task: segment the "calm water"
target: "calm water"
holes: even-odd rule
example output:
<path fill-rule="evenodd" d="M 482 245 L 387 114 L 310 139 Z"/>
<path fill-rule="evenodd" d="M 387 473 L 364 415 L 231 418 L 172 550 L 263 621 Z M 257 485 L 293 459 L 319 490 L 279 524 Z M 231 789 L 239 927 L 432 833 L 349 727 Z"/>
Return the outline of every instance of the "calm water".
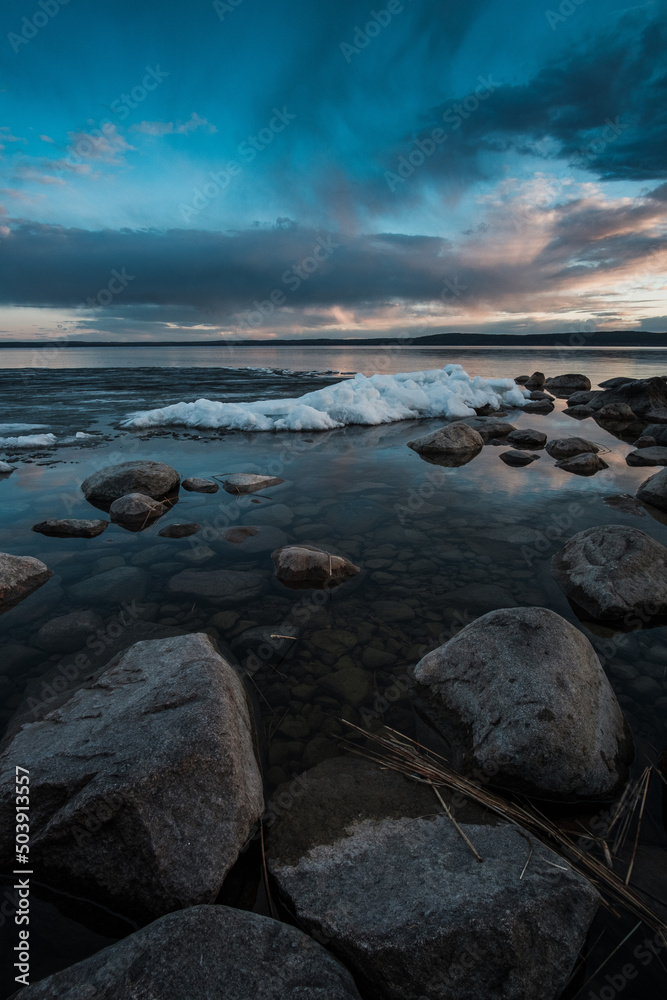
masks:
<path fill-rule="evenodd" d="M 211 358 L 212 350 L 140 349 L 120 359 L 118 350 L 62 350 L 48 368 L 21 363 L 18 350 L 0 352 L 1 436 L 16 422 L 57 434 L 58 448 L 0 453 L 19 468 L 0 483 L 0 550 L 42 558 L 56 573 L 42 589 L 0 619 L 0 637 L 7 653 L 0 677 L 3 728 L 17 710 L 28 720 L 27 697 L 48 704 L 61 664 L 72 662 L 78 650 L 52 654 L 39 647 L 38 629 L 52 618 L 84 606 L 100 614 L 104 649 L 95 665 L 148 625 L 210 631 L 250 670 L 252 689 L 264 729 L 264 766 L 268 789 L 337 752 L 342 718 L 372 727 L 383 721 L 411 734 L 415 723 L 402 681 L 410 665 L 466 622 L 492 608 L 514 604 L 547 606 L 582 628 L 596 648 L 634 731 L 640 768 L 665 746 L 667 725 L 667 634 L 662 627 L 622 636 L 579 622 L 549 573 L 549 559 L 571 534 L 596 524 L 624 524 L 640 528 L 667 545 L 667 525 L 604 504 L 605 496 L 633 493 L 652 470 L 628 467 L 624 457 L 632 447 L 589 421 L 577 422 L 562 413 L 563 401 L 548 416 L 509 413 L 512 424 L 544 430 L 551 437 L 581 434 L 605 445 L 608 469 L 587 480 L 559 470 L 545 453 L 528 468 L 510 469 L 498 459 L 499 449 L 489 445 L 468 466 L 446 469 L 423 462 L 405 443 L 443 423 L 439 420 L 294 434 L 176 432 L 128 433 L 118 423 L 128 411 L 201 397 L 231 399 L 297 395 L 332 381 L 331 373 L 407 371 L 459 362 L 471 373 L 491 376 L 582 371 L 594 384 L 615 375 L 667 374 L 667 353 L 656 351 L 571 351 L 536 350 L 458 351 L 408 348 L 397 351 L 319 349 L 246 349 L 231 361 Z M 185 493 L 164 520 L 138 534 L 113 526 L 95 540 L 46 539 L 29 528 L 47 517 L 96 517 L 78 487 L 92 470 L 133 458 L 166 461 L 184 476 L 213 476 L 239 471 L 269 471 L 287 481 L 253 499 Z M 47 894 L 35 928 L 42 940 L 32 978 L 86 955 L 131 929 L 83 908 L 72 925 L 70 904 Z M 270 550 L 295 539 L 350 556 L 363 572 L 332 594 L 287 590 L 273 580 Z M 229 607 L 172 594 L 166 585 L 172 575 L 191 567 L 252 570 L 266 576 L 265 597 Z M 665 845 L 658 789 L 653 789 L 637 862 L 638 878 L 660 859 L 654 891 L 664 899 Z M 106 592 L 98 575 L 116 567 L 139 569 L 132 590 L 139 610 L 130 633 L 119 624 L 124 595 Z M 634 925 L 599 918 L 591 940 L 605 930 L 588 963 L 588 976 Z M 643 939 L 640 929 L 583 992 L 598 991 Z M 658 961 L 623 991 L 627 999 L 659 995 Z M 171 520 L 200 521 L 202 533 L 179 541 L 157 537 L 160 526 Z M 225 541 L 223 531 L 238 524 L 260 525 L 260 534 L 242 545 Z M 261 626 L 280 635 L 297 625 L 298 641 L 262 642 L 244 633 Z M 490 584 L 497 588 L 492 597 L 479 588 Z M 72 441 L 77 430 L 93 437 Z M 72 589 L 87 580 L 83 593 Z"/>

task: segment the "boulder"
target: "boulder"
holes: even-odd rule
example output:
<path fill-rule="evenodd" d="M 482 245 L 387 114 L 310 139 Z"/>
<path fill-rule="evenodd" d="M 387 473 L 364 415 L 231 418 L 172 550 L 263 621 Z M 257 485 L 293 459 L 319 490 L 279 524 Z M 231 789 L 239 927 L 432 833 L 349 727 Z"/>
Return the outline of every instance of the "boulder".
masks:
<path fill-rule="evenodd" d="M 627 404 L 618 402 L 619 403 L 610 403 L 597 409 L 595 416 L 601 421 L 616 422 L 630 422 L 637 419 L 636 415 Z"/>
<path fill-rule="evenodd" d="M 520 467 L 528 465 L 534 461 L 539 459 L 539 455 L 534 454 L 524 451 L 512 450 L 500 453 L 500 459 L 507 465 L 515 467 Z"/>
<path fill-rule="evenodd" d="M 431 455 L 441 455 L 461 453 L 476 454 L 483 448 L 484 441 L 479 432 L 464 422 L 459 421 L 445 426 L 429 434 L 414 440 L 407 442 L 407 446 L 420 454 Z"/>
<path fill-rule="evenodd" d="M 168 512 L 169 505 L 153 499 L 142 493 L 130 493 L 119 498 L 110 505 L 109 512 L 111 521 L 133 531 L 140 531 Z"/>
<path fill-rule="evenodd" d="M 33 557 L 0 553 L 0 615 L 23 600 L 49 580 L 53 573 L 44 563 Z"/>
<path fill-rule="evenodd" d="M 610 389 L 638 381 L 636 378 L 622 376 L 620 377 L 614 377 L 606 380 L 598 384 L 601 389 Z"/>
<path fill-rule="evenodd" d="M 572 406 L 588 404 L 596 395 L 601 395 L 595 391 L 577 391 L 568 397 L 567 400 L 568 407 Z"/>
<path fill-rule="evenodd" d="M 587 391 L 591 389 L 591 384 L 589 379 L 585 376 L 581 374 L 565 374 L 547 379 L 545 383 L 545 389 L 554 395 L 559 398 L 567 398 L 577 391 Z"/>
<path fill-rule="evenodd" d="M 306 1000 L 359 1000 L 359 995 L 349 972 L 319 944 L 295 927 L 252 912 L 219 905 L 199 905 L 184 911 L 169 914 L 78 963 L 24 988 L 25 1000 L 102 1000 L 118 1000 L 129 997 L 162 1000 L 274 1000 L 278 998 Z"/>
<path fill-rule="evenodd" d="M 120 566 L 86 578 L 68 588 L 68 597 L 75 603 L 95 606 L 99 604 L 108 605 L 119 604 L 123 602 L 140 601 L 144 598 L 150 583 L 150 576 L 145 570 L 136 567 Z"/>
<path fill-rule="evenodd" d="M 546 450 L 549 455 L 557 460 L 571 458 L 577 455 L 587 453 L 596 453 L 600 451 L 602 446 L 583 438 L 574 436 L 572 437 L 553 439 L 546 444 Z"/>
<path fill-rule="evenodd" d="M 267 488 L 279 485 L 285 481 L 281 478 L 247 473 L 237 473 L 228 476 L 223 483 L 223 487 L 226 492 L 236 495 L 253 493 Z"/>
<path fill-rule="evenodd" d="M 476 770 L 492 775 L 499 785 L 537 797 L 566 801 L 575 798 L 590 799 L 609 796 L 618 791 L 627 778 L 627 769 L 632 756 L 632 739 L 613 691 L 589 640 L 565 619 L 545 608 L 525 607 L 494 610 L 463 628 L 456 636 L 421 659 L 414 669 L 415 685 L 426 715 L 452 745 L 453 766 L 469 773 Z"/>
<path fill-rule="evenodd" d="M 598 893 L 561 858 L 513 825 L 486 820 L 469 806 L 457 807 L 457 821 L 484 860 L 479 863 L 430 790 L 368 762 L 339 758 L 321 763 L 300 778 L 301 793 L 285 811 L 279 808 L 288 786 L 279 787 L 276 794 L 277 819 L 269 833 L 266 851 L 269 868 L 282 896 L 299 923 L 351 969 L 365 997 L 374 1000 L 499 998 L 505 1000 L 555 1000 L 565 985 L 599 903 Z M 476 821 L 468 821 L 458 811 L 477 813 Z"/>
<path fill-rule="evenodd" d="M 552 559 L 552 574 L 569 599 L 597 620 L 626 620 L 628 627 L 634 627 L 657 616 L 667 615 L 667 548 L 640 530 L 622 525 L 604 525 L 587 529 L 574 535 Z"/>
<path fill-rule="evenodd" d="M 74 651 L 83 647 L 87 639 L 99 629 L 103 628 L 104 622 L 100 615 L 90 610 L 78 610 L 57 617 L 45 623 L 39 630 L 35 638 L 36 644 L 42 649 L 50 653 Z"/>
<path fill-rule="evenodd" d="M 539 390 L 546 384 L 546 376 L 541 372 L 535 371 L 524 384 L 527 389 L 532 390 Z"/>
<path fill-rule="evenodd" d="M 176 522 L 163 526 L 158 532 L 158 536 L 170 538 L 181 538 L 190 536 L 197 533 L 201 530 L 201 525 L 195 522 L 187 523 L 179 523 Z"/>
<path fill-rule="evenodd" d="M 647 446 L 638 450 L 632 451 L 626 455 L 626 463 L 630 466 L 650 466 L 667 465 L 667 446 Z"/>
<path fill-rule="evenodd" d="M 586 452 L 561 460 L 556 463 L 556 467 L 568 472 L 584 476 L 589 476 L 609 467 L 597 454 L 590 452 Z"/>
<path fill-rule="evenodd" d="M 655 443 L 659 445 L 667 445 L 667 426 L 660 424 L 650 424 L 642 430 L 642 436 L 653 438 Z"/>
<path fill-rule="evenodd" d="M 583 405 L 579 404 L 579 405 L 568 406 L 562 411 L 567 415 L 577 419 L 583 419 L 594 416 L 594 410 L 588 405 Z"/>
<path fill-rule="evenodd" d="M 311 545 L 302 544 L 284 546 L 272 552 L 271 557 L 274 563 L 276 576 L 282 583 L 294 587 L 333 587 L 358 574 L 360 569 L 345 557 L 332 554 Z"/>
<path fill-rule="evenodd" d="M 667 469 L 659 472 L 641 483 L 636 492 L 637 499 L 660 510 L 667 511 Z"/>
<path fill-rule="evenodd" d="M 470 418 L 467 422 L 470 427 L 477 431 L 483 440 L 484 444 L 488 444 L 491 440 L 504 438 L 510 433 L 516 429 L 511 423 L 500 420 L 488 418 Z"/>
<path fill-rule="evenodd" d="M 654 436 L 643 434 L 633 443 L 635 449 L 640 449 L 645 448 L 654 447 L 658 444 Z"/>
<path fill-rule="evenodd" d="M 81 488 L 87 501 L 100 509 L 108 510 L 113 501 L 128 494 L 141 493 L 154 499 L 162 500 L 175 495 L 178 491 L 180 476 L 174 469 L 163 463 L 151 461 L 130 461 L 103 469 L 91 475 L 82 483 Z"/>
<path fill-rule="evenodd" d="M 168 589 L 173 592 L 180 593 L 206 598 L 216 603 L 227 604 L 239 603 L 259 596 L 266 588 L 266 579 L 260 573 L 231 570 L 207 570 L 187 569 L 175 575 L 169 580 Z"/>
<path fill-rule="evenodd" d="M 627 406 L 633 415 L 643 417 L 653 410 L 663 410 L 667 405 L 667 381 L 659 377 L 629 381 L 598 394 L 588 405 L 597 411 L 610 405 Z"/>
<path fill-rule="evenodd" d="M 14 770 L 19 759 L 31 774 L 31 862 L 46 883 L 94 899 L 131 918 L 144 921 L 180 908 L 213 901 L 263 811 L 262 780 L 254 753 L 251 719 L 242 682 L 231 665 L 217 652 L 207 634 L 190 635 L 137 643 L 111 661 L 100 675 L 41 721 L 22 726 L 0 758 L 0 829 L 7 831 L 0 842 L 0 864 L 8 866 L 15 853 L 9 818 L 15 813 Z"/>
<path fill-rule="evenodd" d="M 554 410 L 554 405 L 549 397 L 536 400 L 530 399 L 524 402 L 521 406 L 522 410 L 527 413 L 548 414 Z"/>
<path fill-rule="evenodd" d="M 183 480 L 181 484 L 186 491 L 213 494 L 219 491 L 219 485 L 215 480 L 204 478 L 190 477 Z"/>
<path fill-rule="evenodd" d="M 528 428 L 519 428 L 510 432 L 505 441 L 514 448 L 525 449 L 540 449 L 544 447 L 547 440 L 547 434 L 540 431 Z"/>
<path fill-rule="evenodd" d="M 643 419 L 650 422 L 663 425 L 667 424 L 667 407 L 656 408 L 650 409 L 643 414 Z"/>
<path fill-rule="evenodd" d="M 97 519 L 50 519 L 34 525 L 31 530 L 48 536 L 61 537 L 79 537 L 90 538 L 98 536 L 105 531 L 108 526 L 109 522 Z"/>

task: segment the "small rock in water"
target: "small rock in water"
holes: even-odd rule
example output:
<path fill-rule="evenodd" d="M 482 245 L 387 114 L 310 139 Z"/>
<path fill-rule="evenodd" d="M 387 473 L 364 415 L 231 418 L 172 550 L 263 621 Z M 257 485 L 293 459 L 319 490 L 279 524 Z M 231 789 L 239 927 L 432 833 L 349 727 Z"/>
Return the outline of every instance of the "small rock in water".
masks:
<path fill-rule="evenodd" d="M 31 594 L 49 580 L 53 573 L 45 564 L 36 558 L 25 556 L 18 556 L 0 552 L 0 614 L 8 610 Z"/>
<path fill-rule="evenodd" d="M 208 598 L 218 603 L 237 603 L 257 597 L 263 592 L 266 586 L 266 578 L 258 573 L 232 570 L 200 570 L 188 569 L 174 576 L 169 580 L 168 589 L 173 592 Z"/>
<path fill-rule="evenodd" d="M 641 502 L 648 504 L 660 510 L 667 510 L 667 468 L 652 476 L 643 482 L 637 490 L 636 495 Z"/>
<path fill-rule="evenodd" d="M 102 605 L 119 604 L 124 601 L 142 601 L 149 587 L 150 578 L 147 572 L 137 567 L 120 566 L 86 578 L 68 588 L 68 595 L 74 602 L 86 605 Z"/>
<path fill-rule="evenodd" d="M 61 537 L 77 537 L 90 538 L 98 536 L 105 531 L 108 526 L 109 522 L 95 519 L 50 519 L 34 525 L 31 530 L 48 536 Z"/>
<path fill-rule="evenodd" d="M 162 500 L 172 496 L 178 492 L 180 477 L 178 472 L 164 463 L 149 461 L 131 461 L 106 468 L 89 476 L 80 486 L 88 502 L 101 509 L 108 510 L 114 500 L 129 494 L 140 493 L 152 498 Z"/>
<path fill-rule="evenodd" d="M 233 544 L 239 544 L 254 536 L 259 535 L 259 528 L 251 526 L 237 526 L 227 530 L 222 534 L 225 540 Z"/>
<path fill-rule="evenodd" d="M 169 506 L 141 493 L 131 493 L 117 499 L 110 505 L 109 512 L 111 521 L 129 530 L 138 531 L 143 529 L 168 512 Z"/>
<path fill-rule="evenodd" d="M 277 578 L 289 586 L 314 587 L 333 587 L 359 573 L 360 569 L 345 557 L 334 555 L 310 545 L 286 545 L 272 552 Z"/>
<path fill-rule="evenodd" d="M 408 447 L 420 454 L 435 455 L 462 453 L 478 453 L 485 443 L 479 432 L 464 422 L 457 422 L 445 426 L 423 437 L 407 442 Z"/>
<path fill-rule="evenodd" d="M 525 449 L 540 449 L 544 447 L 547 440 L 547 434 L 530 428 L 521 428 L 511 431 L 505 440 L 514 448 Z"/>
<path fill-rule="evenodd" d="M 218 492 L 219 488 L 219 484 L 214 480 L 205 478 L 189 477 L 182 481 L 181 486 L 187 491 L 212 494 Z"/>
<path fill-rule="evenodd" d="M 630 466 L 648 466 L 667 465 L 667 447 L 663 446 L 649 446 L 630 452 L 626 457 L 626 463 Z"/>
<path fill-rule="evenodd" d="M 548 414 L 554 410 L 554 405 L 550 398 L 534 399 L 531 398 L 521 405 L 522 410 L 527 413 Z"/>
<path fill-rule="evenodd" d="M 549 455 L 555 459 L 559 460 L 573 457 L 579 454 L 588 453 L 596 453 L 600 451 L 602 446 L 583 438 L 574 436 L 565 438 L 553 439 L 546 444 L 546 450 Z"/>
<path fill-rule="evenodd" d="M 598 454 L 590 452 L 584 452 L 556 462 L 556 467 L 568 472 L 584 476 L 590 476 L 601 470 L 608 468 L 608 465 L 600 458 Z"/>
<path fill-rule="evenodd" d="M 591 384 L 589 379 L 585 376 L 581 374 L 565 374 L 547 379 L 545 383 L 545 388 L 559 398 L 567 398 L 577 391 L 586 391 L 591 389 Z"/>
<path fill-rule="evenodd" d="M 604 496 L 601 501 L 614 509 L 636 516 L 646 516 L 646 512 L 637 499 L 628 494 Z"/>
<path fill-rule="evenodd" d="M 225 541 L 239 546 L 239 550 L 243 554 L 259 553 L 271 551 L 288 543 L 289 539 L 285 532 L 281 528 L 271 525 L 235 525 L 225 531 L 223 535 L 223 547 Z"/>
<path fill-rule="evenodd" d="M 510 466 L 519 467 L 528 465 L 540 458 L 541 456 L 524 451 L 512 450 L 500 453 L 500 459 L 506 464 Z"/>
<path fill-rule="evenodd" d="M 158 535 L 162 537 L 173 538 L 181 538 L 190 536 L 197 533 L 201 530 L 201 524 L 193 522 L 191 523 L 174 523 L 166 525 L 158 531 Z"/>
<path fill-rule="evenodd" d="M 524 384 L 527 389 L 532 390 L 539 390 L 546 384 L 546 378 L 543 372 L 535 371 Z"/>
<path fill-rule="evenodd" d="M 594 416 L 595 411 L 590 406 L 581 404 L 566 407 L 563 412 L 568 415 L 576 419 L 583 419 Z"/>
<path fill-rule="evenodd" d="M 655 437 L 648 435 L 644 433 L 634 442 L 634 448 L 639 449 L 653 447 L 657 445 L 657 441 Z"/>
<path fill-rule="evenodd" d="M 280 478 L 247 473 L 237 473 L 228 476 L 223 483 L 223 487 L 226 492 L 236 495 L 253 493 L 267 488 L 279 485 L 285 481 Z"/>

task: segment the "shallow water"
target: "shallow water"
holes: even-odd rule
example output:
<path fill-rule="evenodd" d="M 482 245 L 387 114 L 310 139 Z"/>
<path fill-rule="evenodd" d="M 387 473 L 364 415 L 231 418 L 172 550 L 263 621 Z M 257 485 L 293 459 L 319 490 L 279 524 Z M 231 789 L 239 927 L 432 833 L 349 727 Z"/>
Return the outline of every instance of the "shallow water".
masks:
<path fill-rule="evenodd" d="M 496 606 L 533 605 L 551 608 L 581 628 L 595 646 L 632 727 L 638 749 L 637 771 L 667 743 L 667 630 L 658 627 L 618 636 L 579 621 L 549 573 L 549 559 L 573 533 L 597 524 L 623 524 L 640 528 L 667 545 L 667 524 L 604 502 L 604 497 L 631 493 L 654 470 L 628 467 L 624 457 L 632 447 L 589 421 L 577 422 L 562 413 L 562 400 L 551 415 L 508 413 L 513 425 L 544 430 L 551 437 L 579 434 L 605 446 L 608 469 L 584 479 L 559 470 L 545 452 L 528 468 L 508 468 L 499 459 L 500 448 L 488 445 L 469 465 L 447 469 L 424 462 L 405 442 L 442 424 L 442 419 L 311 433 L 128 432 L 117 429 L 121 416 L 132 410 L 200 396 L 229 399 L 296 395 L 331 381 L 325 375 L 152 368 L 148 370 L 0 373 L 5 389 L 0 421 L 45 424 L 63 439 L 81 429 L 97 436 L 48 450 L 0 454 L 18 464 L 17 471 L 0 482 L 0 550 L 42 558 L 56 573 L 46 585 L 0 619 L 0 639 L 9 651 L 0 678 L 2 727 L 29 696 L 48 705 L 61 662 L 72 663 L 77 652 L 50 655 L 39 650 L 36 635 L 42 623 L 81 606 L 92 608 L 105 619 L 100 641 L 110 652 L 124 635 L 123 602 L 137 598 L 131 621 L 210 630 L 247 668 L 265 732 L 265 771 L 268 789 L 337 752 L 344 719 L 370 727 L 381 721 L 414 734 L 414 717 L 405 693 L 405 674 L 418 658 L 486 609 L 479 586 L 491 584 L 503 591 Z M 280 476 L 286 483 L 250 498 L 181 492 L 179 502 L 161 521 L 137 534 L 113 525 L 91 540 L 47 538 L 29 529 L 47 517 L 97 517 L 78 489 L 81 481 L 95 469 L 134 458 L 168 461 L 184 478 L 254 470 Z M 595 383 L 618 374 L 664 374 L 667 355 L 660 352 L 573 352 L 567 364 L 542 351 L 484 353 L 460 351 L 440 363 L 462 362 L 472 374 L 497 375 L 583 371 Z M 350 557 L 362 573 L 332 593 L 288 590 L 273 579 L 270 550 L 295 539 Z M 174 595 L 167 589 L 170 576 L 189 567 L 253 570 L 266 576 L 266 595 L 238 606 Z M 97 574 L 120 566 L 142 569 L 135 594 L 101 596 Z M 659 851 L 664 881 L 664 837 L 657 789 L 652 792 L 640 851 Z M 250 641 L 243 633 L 260 625 L 281 636 L 290 617 L 299 621 L 299 640 Z M 338 364 L 307 361 L 308 369 L 370 370 L 361 351 L 338 354 Z M 157 531 L 169 521 L 201 522 L 201 533 L 181 540 L 158 538 Z M 626 933 L 602 921 L 605 936 L 590 959 L 588 976 Z M 604 975 L 630 961 L 641 929 L 581 995 L 605 986 Z M 651 996 L 658 961 L 623 991 L 626 998 Z M 238 545 L 225 541 L 221 532 L 238 524 L 262 525 L 259 536 Z M 48 929 L 54 913 L 47 908 L 43 919 L 54 962 L 62 931 Z M 395 371 L 416 369 L 413 356 Z M 88 581 L 84 595 L 71 590 L 82 581 Z M 433 366 L 419 351 L 419 368 Z M 100 946 L 83 941 L 84 954 Z"/>

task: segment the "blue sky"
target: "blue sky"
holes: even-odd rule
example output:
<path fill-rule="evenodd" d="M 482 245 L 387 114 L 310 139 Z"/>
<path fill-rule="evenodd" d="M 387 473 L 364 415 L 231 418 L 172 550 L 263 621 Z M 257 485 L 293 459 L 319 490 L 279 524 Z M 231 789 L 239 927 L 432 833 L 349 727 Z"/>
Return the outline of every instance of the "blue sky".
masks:
<path fill-rule="evenodd" d="M 621 0 L 565 0 L 551 8 L 530 2 L 397 0 L 375 5 L 357 0 L 239 0 L 189 3 L 76 0 L 4 0 L 0 25 L 0 338 L 43 338 L 56 332 L 87 339 L 181 339 L 226 336 L 364 336 L 415 331 L 546 332 L 596 328 L 667 331 L 665 292 L 666 121 L 665 5 L 658 0 L 625 7 Z"/>

